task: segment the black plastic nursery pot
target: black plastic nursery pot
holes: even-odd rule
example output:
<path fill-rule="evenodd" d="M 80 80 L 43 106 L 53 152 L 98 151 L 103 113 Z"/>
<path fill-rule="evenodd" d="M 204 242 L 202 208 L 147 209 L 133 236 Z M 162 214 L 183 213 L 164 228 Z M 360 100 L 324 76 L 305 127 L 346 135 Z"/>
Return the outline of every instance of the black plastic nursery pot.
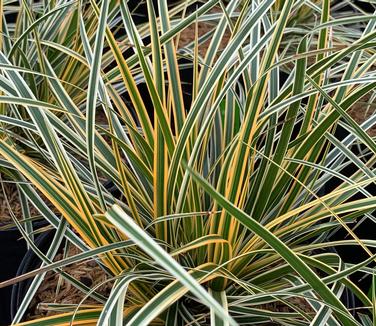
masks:
<path fill-rule="evenodd" d="M 360 263 L 370 257 L 361 246 L 338 246 L 338 247 L 327 249 L 331 252 L 337 253 L 345 263 L 355 264 Z M 359 239 L 363 239 L 376 240 L 375 226 L 375 222 L 368 218 L 361 223 L 357 224 L 361 219 L 360 217 L 357 222 L 349 224 L 350 229 L 356 227 L 354 231 Z M 372 279 L 371 275 L 365 276 L 364 273 L 356 272 L 349 277 L 364 293 L 369 294 L 372 284 Z M 341 299 L 348 308 L 356 315 L 356 312 L 364 305 L 346 288 Z M 328 241 L 334 241 L 347 239 L 351 239 L 351 237 L 343 227 L 339 227 L 328 234 Z M 334 190 L 342 181 L 333 176 L 321 189 L 321 195 L 327 194 Z M 337 139 L 342 140 L 349 135 L 349 131 L 338 125 L 335 134 Z M 357 168 L 354 164 L 351 163 L 341 171 L 341 174 L 349 178 Z M 363 145 L 354 145 L 349 149 L 358 157 L 362 157 L 365 146 Z M 365 188 L 372 196 L 376 196 L 376 184 L 371 184 Z M 358 200 L 366 197 L 359 192 L 352 196 L 350 200 Z M 367 266 L 370 267 L 376 267 L 375 262 Z M 376 254 L 374 248 L 367 248 Z M 375 216 L 374 211 L 371 215 Z"/>
<path fill-rule="evenodd" d="M 15 316 L 19 307 L 29 288 L 33 279 L 33 278 L 16 283 L 12 286 L 10 298 L 10 316 L 12 320 Z M 35 253 L 32 249 L 28 249 L 25 253 L 17 269 L 15 276 L 19 276 L 38 268 L 41 264 L 41 260 Z M 41 252 L 46 253 L 48 250 L 54 235 L 55 230 L 48 230 L 38 235 L 35 240 L 35 244 Z"/>
<path fill-rule="evenodd" d="M 31 249 L 27 249 L 26 242 L 17 228 L 13 227 L 0 232 L 0 282 L 8 280 L 39 267 L 41 262 L 35 253 Z M 18 308 L 33 279 L 29 279 L 4 288 L 0 288 L 0 326 L 9 325 L 16 313 Z M 35 244 L 43 253 L 47 252 L 54 233 L 53 229 L 37 235 L 35 239 Z M 44 222 L 38 222 L 34 224 L 35 229 L 47 224 Z"/>
<path fill-rule="evenodd" d="M 3 274 L 1 280 L 6 280 L 16 276 L 19 276 L 38 268 L 41 264 L 41 260 L 32 249 L 26 250 L 26 242 L 23 240 L 16 242 L 15 240 L 20 239 L 21 235 L 17 229 L 13 229 L 6 232 L 11 232 L 12 236 L 8 239 L 10 250 L 6 252 L 2 252 L 0 247 L 0 260 L 6 261 L 6 255 L 14 250 L 17 254 L 17 258 L 12 265 L 12 270 L 3 277 Z M 17 283 L 10 287 L 5 288 L 4 295 L 0 296 L 0 308 L 4 307 L 4 311 L 0 316 L 4 316 L 4 320 L 1 320 L 0 325 L 9 325 L 14 318 L 21 303 L 31 285 L 33 279 L 31 278 Z M 48 250 L 55 234 L 54 228 L 41 233 L 35 237 L 34 243 L 44 255 Z M 104 187 L 115 197 L 120 199 L 121 193 L 112 181 L 106 181 Z M 44 220 L 33 225 L 35 229 L 48 225 Z M 7 301 L 1 301 L 3 298 Z M 61 246 L 59 250 L 63 249 Z M 16 243 L 18 246 L 16 249 Z M 2 236 L 0 232 L 0 237 Z"/>
<path fill-rule="evenodd" d="M 16 276 L 19 266 L 27 251 L 26 242 L 21 237 L 20 232 L 16 229 L 10 229 L 8 230 L 0 231 L 0 282 L 10 279 Z M 0 288 L 0 325 L 9 325 L 11 322 L 11 301 L 12 287 Z"/>

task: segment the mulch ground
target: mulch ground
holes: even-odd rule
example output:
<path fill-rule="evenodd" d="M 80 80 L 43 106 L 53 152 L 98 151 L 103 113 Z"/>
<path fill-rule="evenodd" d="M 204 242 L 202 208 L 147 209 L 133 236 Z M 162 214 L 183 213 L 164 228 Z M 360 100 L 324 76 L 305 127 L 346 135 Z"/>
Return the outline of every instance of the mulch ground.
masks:
<path fill-rule="evenodd" d="M 29 312 L 26 319 L 30 320 L 58 313 L 48 308 L 50 304 L 75 305 L 79 304 L 84 305 L 95 305 L 99 303 L 91 298 L 85 298 L 84 294 L 70 283 L 64 280 L 61 275 L 52 271 L 47 273 L 43 283 L 40 287 L 30 306 Z M 98 264 L 94 261 L 93 261 L 72 264 L 63 269 L 66 272 L 90 288 L 98 287 L 96 292 L 106 297 L 110 294 L 113 282 L 108 280 L 108 276 Z M 65 257 L 73 256 L 81 252 L 76 247 L 70 246 Z M 58 261 L 64 258 L 63 252 L 56 256 L 55 261 Z"/>

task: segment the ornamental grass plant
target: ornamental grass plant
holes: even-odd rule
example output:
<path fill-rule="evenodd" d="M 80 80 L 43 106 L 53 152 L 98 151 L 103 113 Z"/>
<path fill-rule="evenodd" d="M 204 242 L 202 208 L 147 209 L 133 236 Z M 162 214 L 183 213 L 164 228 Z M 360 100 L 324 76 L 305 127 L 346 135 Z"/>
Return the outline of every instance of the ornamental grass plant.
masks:
<path fill-rule="evenodd" d="M 24 218 L 14 220 L 28 244 L 43 261 L 40 268 L 1 284 L 5 286 L 31 277 L 33 281 L 12 323 L 26 325 L 267 325 L 374 325 L 376 321 L 374 269 L 376 239 L 357 236 L 361 224 L 374 229 L 375 194 L 370 190 L 375 181 L 376 142 L 367 132 L 376 122 L 375 114 L 359 125 L 349 114 L 349 110 L 365 105 L 372 109 L 376 84 L 375 67 L 376 16 L 359 11 L 337 19 L 331 1 L 267 0 L 231 1 L 226 4 L 218 0 L 177 2 L 170 6 L 166 0 L 145 2 L 146 22 L 136 21 L 127 1 L 25 1 L 0 3 L 2 23 L 0 62 L 1 115 L 0 166 L 3 174 L 17 185 Z M 34 296 L 48 271 L 54 271 L 85 294 L 79 305 L 50 304 L 60 313 L 48 317 L 21 323 Z M 73 263 L 93 259 L 101 265 L 113 286 L 108 298 L 71 276 L 62 269 Z M 47 253 L 43 254 L 35 245 L 33 223 L 37 219 L 45 220 L 56 231 Z M 343 247 L 366 256 L 360 263 L 347 262 L 335 249 Z M 66 241 L 78 248 L 79 254 L 56 261 L 55 257 Z M 179 35 L 189 26 L 195 26 L 196 36 L 185 48 L 179 47 Z M 356 272 L 371 280 L 369 289 L 363 289 L 350 277 Z M 357 309 L 351 311 L 343 299 L 344 292 L 353 294 L 359 303 Z M 307 4 L 316 18 L 294 25 L 298 13 L 307 13 Z M 208 22 L 216 28 L 200 37 L 197 31 L 198 22 Z M 232 35 L 223 50 L 219 50 L 224 33 Z M 339 229 L 347 235 L 340 239 L 329 237 Z M 206 42 L 208 48 L 204 57 L 199 56 L 199 48 Z M 87 298 L 95 299 L 96 305 L 84 305 Z M 338 129 L 345 130 L 345 137 L 338 137 Z M 31 208 L 38 211 L 38 215 L 30 214 Z M 343 173 L 350 166 L 351 173 Z"/>

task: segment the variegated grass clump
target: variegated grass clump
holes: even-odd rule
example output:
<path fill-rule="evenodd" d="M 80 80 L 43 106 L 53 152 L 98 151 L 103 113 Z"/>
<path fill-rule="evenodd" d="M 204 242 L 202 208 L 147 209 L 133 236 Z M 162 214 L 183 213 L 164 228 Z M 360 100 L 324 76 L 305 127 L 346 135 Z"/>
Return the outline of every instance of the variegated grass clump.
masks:
<path fill-rule="evenodd" d="M 15 221 L 29 245 L 43 260 L 42 268 L 0 285 L 4 286 L 31 277 L 33 282 L 14 319 L 15 324 L 20 323 L 46 272 L 52 269 L 84 292 L 86 298 L 78 305 L 49 305 L 63 313 L 25 323 L 29 325 L 209 325 L 249 325 L 273 322 L 283 325 L 370 325 L 375 322 L 374 287 L 367 294 L 348 278 L 356 271 L 372 277 L 375 241 L 357 237 L 354 221 L 373 223 L 372 215 L 376 202 L 367 187 L 375 182 L 374 167 L 376 144 L 366 131 L 375 124 L 375 115 L 359 126 L 347 112 L 367 97 L 371 108 L 375 86 L 375 16 L 361 14 L 333 20 L 330 1 L 311 2 L 319 19 L 300 32 L 299 43 L 287 42 L 294 29 L 285 23 L 300 11 L 307 1 L 230 1 L 226 6 L 218 0 L 211 0 L 198 7 L 195 1 L 186 1 L 169 8 L 166 0 L 157 3 L 147 0 L 147 24 L 135 24 L 126 1 L 93 1 L 67 1 L 2 3 L 1 86 L 1 171 L 13 179 L 19 189 L 24 219 Z M 108 298 L 61 270 L 65 265 L 94 258 L 101 264 L 114 284 Z M 33 244 L 34 233 L 32 221 L 37 218 L 44 219 L 57 230 L 48 252 L 43 255 Z M 215 23 L 216 29 L 195 39 L 183 49 L 178 47 L 178 35 L 188 26 L 203 21 Z M 338 254 L 321 249 L 346 245 L 365 252 L 368 258 L 356 265 L 346 262 Z M 82 250 L 82 254 L 52 262 L 61 245 L 65 240 Z M 340 299 L 345 287 L 358 298 L 362 305 L 354 315 Z M 329 240 L 327 235 L 336 228 L 344 228 L 349 236 L 342 240 Z M 328 193 L 322 187 L 334 177 L 340 180 L 339 185 Z M 354 155 L 350 147 L 361 142 L 365 148 L 361 156 Z M 349 132 L 341 141 L 334 133 L 338 124 Z M 117 197 L 103 185 L 110 179 L 121 195 Z M 226 30 L 232 37 L 223 51 L 218 51 Z M 199 45 L 210 42 L 205 57 L 199 57 Z M 349 176 L 341 173 L 350 163 L 357 167 Z M 183 92 L 188 74 L 191 81 L 189 95 Z M 9 13 L 17 17 L 15 24 L 5 23 Z M 29 215 L 31 205 L 41 213 L 39 217 Z M 84 306 L 88 297 L 97 301 L 97 305 Z M 286 80 L 282 80 L 281 69 L 290 69 Z M 365 27 L 361 32 L 351 27 L 355 23 Z M 280 311 L 273 309 L 276 304 L 287 308 Z M 191 5 L 198 8 L 192 12 L 186 10 Z M 278 5 L 279 15 L 272 15 Z M 363 199 L 353 199 L 360 192 Z"/>

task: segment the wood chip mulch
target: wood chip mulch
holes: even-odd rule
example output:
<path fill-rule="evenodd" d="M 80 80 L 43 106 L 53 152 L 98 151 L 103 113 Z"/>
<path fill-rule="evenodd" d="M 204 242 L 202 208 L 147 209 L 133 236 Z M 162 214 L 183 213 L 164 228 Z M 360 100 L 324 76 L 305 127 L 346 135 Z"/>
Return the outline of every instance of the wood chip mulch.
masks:
<path fill-rule="evenodd" d="M 29 320 L 52 315 L 58 313 L 48 308 L 48 304 L 75 305 L 80 304 L 85 297 L 83 293 L 71 284 L 63 279 L 60 275 L 52 271 L 47 273 L 43 283 L 38 290 L 31 304 L 27 318 Z M 107 297 L 112 289 L 113 282 L 108 281 L 108 276 L 100 266 L 94 261 L 89 261 L 87 262 L 81 262 L 70 265 L 63 269 L 66 272 L 87 286 L 92 288 L 103 283 L 97 290 L 96 292 Z M 77 254 L 80 252 L 76 247 L 70 246 L 66 257 L 72 256 Z M 81 303 L 84 305 L 98 305 L 97 301 L 91 298 L 87 298 Z M 61 253 L 56 256 L 55 261 L 63 260 L 63 253 Z"/>

